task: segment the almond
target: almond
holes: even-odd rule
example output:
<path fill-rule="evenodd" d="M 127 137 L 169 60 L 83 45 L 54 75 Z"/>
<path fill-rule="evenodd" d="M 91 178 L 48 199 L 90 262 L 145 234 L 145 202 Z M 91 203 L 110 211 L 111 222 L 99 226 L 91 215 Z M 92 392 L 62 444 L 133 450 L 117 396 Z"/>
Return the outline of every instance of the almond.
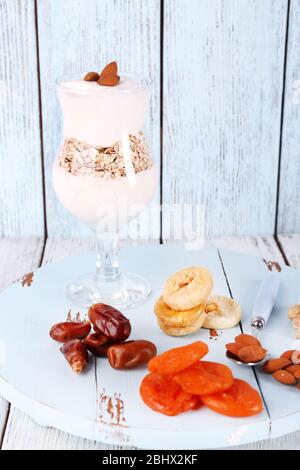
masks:
<path fill-rule="evenodd" d="M 87 73 L 84 77 L 84 80 L 87 81 L 97 81 L 99 78 L 99 74 L 96 72 L 91 72 Z"/>
<path fill-rule="evenodd" d="M 285 359 L 291 360 L 292 354 L 293 354 L 295 350 L 287 350 L 289 351 L 284 351 L 286 352 L 282 353 L 280 357 L 283 358 L 287 358 Z"/>
<path fill-rule="evenodd" d="M 294 375 L 295 375 L 296 372 L 299 372 L 300 374 L 300 365 L 296 365 L 292 364 L 288 366 L 283 369 L 286 370 Z"/>
<path fill-rule="evenodd" d="M 268 373 L 272 373 L 278 370 L 283 369 L 291 364 L 291 361 L 287 359 L 283 358 L 278 358 L 276 359 L 272 359 L 268 361 L 264 364 L 264 371 Z"/>
<path fill-rule="evenodd" d="M 259 340 L 253 336 L 251 335 L 245 334 L 241 334 L 235 337 L 235 342 L 240 344 L 247 345 L 254 345 L 261 346 L 261 344 Z"/>
<path fill-rule="evenodd" d="M 100 75 L 99 79 L 97 81 L 98 84 L 104 86 L 108 86 L 110 87 L 115 86 L 119 83 L 120 79 L 119 75 L 107 74 L 105 75 Z"/>
<path fill-rule="evenodd" d="M 293 373 L 294 377 L 298 380 L 300 380 L 300 369 L 299 369 Z"/>
<path fill-rule="evenodd" d="M 104 67 L 100 74 L 100 76 L 111 75 L 115 75 L 115 77 L 118 73 L 118 68 L 117 63 L 115 60 Z"/>
<path fill-rule="evenodd" d="M 239 356 L 238 352 L 240 348 L 236 343 L 228 343 L 227 345 L 226 343 L 226 348 L 229 353 L 233 355 L 238 357 Z"/>
<path fill-rule="evenodd" d="M 267 351 L 260 346 L 256 345 L 247 345 L 239 349 L 238 354 L 239 358 L 244 362 L 249 363 L 254 363 L 258 362 L 263 359 L 266 355 Z"/>
<path fill-rule="evenodd" d="M 296 379 L 295 379 L 294 375 L 289 372 L 285 370 L 276 370 L 272 375 L 273 378 L 279 382 L 286 385 L 291 385 L 296 383 Z"/>
<path fill-rule="evenodd" d="M 297 365 L 300 364 L 300 352 L 299 350 L 295 350 L 292 355 L 291 358 L 292 363 Z"/>

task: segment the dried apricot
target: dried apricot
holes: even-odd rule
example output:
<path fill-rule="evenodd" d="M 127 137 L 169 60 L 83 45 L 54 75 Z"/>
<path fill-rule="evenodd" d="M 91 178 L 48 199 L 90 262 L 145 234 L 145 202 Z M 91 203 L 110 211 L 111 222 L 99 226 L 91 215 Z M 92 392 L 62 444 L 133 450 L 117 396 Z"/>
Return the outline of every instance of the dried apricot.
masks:
<path fill-rule="evenodd" d="M 202 361 L 193 365 L 187 369 L 173 376 L 175 382 L 179 384 L 185 392 L 186 392 L 198 395 L 204 395 L 219 392 L 227 389 L 231 387 L 233 383 L 233 376 L 231 370 L 225 365 L 213 362 Z"/>
<path fill-rule="evenodd" d="M 201 401 L 209 408 L 218 413 L 233 417 L 245 417 L 258 414 L 263 410 L 263 404 L 261 398 L 258 392 L 246 382 L 238 379 L 234 379 L 232 387 L 225 391 L 219 392 L 218 393 L 201 396 Z"/>
<path fill-rule="evenodd" d="M 167 351 L 158 356 L 157 356 L 150 360 L 148 364 L 148 368 L 150 372 L 157 372 L 164 375 L 170 375 L 175 374 L 189 367 L 198 361 L 204 356 L 208 353 L 208 346 L 203 342 L 198 341 L 188 345 L 176 348 Z"/>
<path fill-rule="evenodd" d="M 197 396 L 184 392 L 180 386 L 170 377 L 155 373 L 149 373 L 143 380 L 140 387 L 140 395 L 145 404 L 155 411 L 162 413 L 169 416 L 174 416 L 186 411 L 199 408 L 199 399 Z"/>

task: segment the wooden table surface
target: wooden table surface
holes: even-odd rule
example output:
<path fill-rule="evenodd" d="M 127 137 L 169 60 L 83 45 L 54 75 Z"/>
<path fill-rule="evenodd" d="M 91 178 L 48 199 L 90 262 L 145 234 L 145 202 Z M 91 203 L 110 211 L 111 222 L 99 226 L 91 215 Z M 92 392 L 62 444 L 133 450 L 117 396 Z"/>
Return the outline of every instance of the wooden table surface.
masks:
<path fill-rule="evenodd" d="M 20 411 L 0 397 L 0 446 L 2 450 L 35 449 L 51 450 L 58 449 L 91 449 L 100 450 L 116 448 L 103 444 L 73 436 L 55 429 L 41 426 L 37 424 L 28 416 Z M 0 272 L 0 287 L 4 288 L 10 283 L 25 273 L 55 259 L 60 259 L 67 255 L 75 254 L 81 251 L 94 249 L 95 241 L 87 239 L 49 239 L 45 242 L 37 238 L 29 238 L 9 239 L 5 238 L 0 240 L 0 255 L 2 263 L 2 268 Z M 292 235 L 288 236 L 279 236 L 277 240 L 272 237 L 258 237 L 213 239 L 209 242 L 218 247 L 255 255 L 271 260 L 287 263 L 291 266 L 300 268 L 300 235 Z M 296 449 L 300 450 L 300 431 L 281 438 L 263 441 L 253 444 L 235 447 L 232 449 Z"/>

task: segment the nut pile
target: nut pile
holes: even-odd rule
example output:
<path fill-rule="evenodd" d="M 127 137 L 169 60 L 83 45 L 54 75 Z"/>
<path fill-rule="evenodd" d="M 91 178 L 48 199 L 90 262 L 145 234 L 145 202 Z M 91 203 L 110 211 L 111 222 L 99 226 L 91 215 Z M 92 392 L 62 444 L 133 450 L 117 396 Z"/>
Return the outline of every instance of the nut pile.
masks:
<path fill-rule="evenodd" d="M 64 343 L 60 350 L 63 354 L 74 372 L 78 374 L 82 373 L 87 366 L 89 361 L 89 356 L 88 351 L 99 357 L 107 357 L 112 368 L 119 369 L 130 369 L 145 364 L 156 355 L 157 351 L 156 346 L 149 341 L 143 340 L 138 340 L 126 341 L 130 335 L 131 331 L 131 325 L 129 320 L 120 312 L 111 306 L 99 303 L 91 306 L 88 312 L 89 321 L 68 322 L 58 323 L 53 326 L 50 330 L 50 335 L 53 340 Z M 94 329 L 94 333 L 90 333 L 92 325 Z"/>
<path fill-rule="evenodd" d="M 265 363 L 263 368 L 266 373 L 272 374 L 272 377 L 279 382 L 286 385 L 295 385 L 300 391 L 300 350 L 288 350 L 283 353 L 279 358 L 275 358 L 270 360 Z"/>
<path fill-rule="evenodd" d="M 226 344 L 226 348 L 229 353 L 236 358 L 243 362 L 248 363 L 255 363 L 260 361 L 264 359 L 267 353 L 267 350 L 263 348 L 259 340 L 251 335 L 245 334 L 241 334 L 235 337 L 235 342 Z"/>
<path fill-rule="evenodd" d="M 126 176 L 126 168 L 123 149 L 121 142 L 116 142 L 113 146 L 98 148 L 73 138 L 69 138 L 64 141 L 59 158 L 59 165 L 73 175 L 81 175 L 101 177 L 105 179 L 118 179 Z M 131 152 L 130 157 L 130 163 L 136 174 L 152 167 L 153 163 L 152 158 L 146 145 L 143 132 L 139 132 L 139 136 L 129 135 L 129 144 Z"/>

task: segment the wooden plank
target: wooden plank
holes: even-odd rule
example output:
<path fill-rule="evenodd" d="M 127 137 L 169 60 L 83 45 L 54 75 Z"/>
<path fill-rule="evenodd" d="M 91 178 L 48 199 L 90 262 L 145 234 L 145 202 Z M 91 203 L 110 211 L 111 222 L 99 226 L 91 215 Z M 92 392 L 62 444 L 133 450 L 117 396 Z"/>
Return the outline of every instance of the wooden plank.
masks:
<path fill-rule="evenodd" d="M 253 248 L 256 244 L 257 248 L 256 255 L 269 261 L 278 261 L 283 267 L 284 263 L 284 260 L 274 240 L 270 237 L 265 237 L 264 239 L 254 236 L 249 244 L 250 239 L 245 239 L 245 248 L 244 252 L 253 255 Z M 289 450 L 300 449 L 300 432 L 295 432 L 279 438 L 262 441 L 257 443 L 234 447 L 233 449 L 240 450 L 252 449 L 253 450 L 271 449 L 278 450 L 282 449 Z M 231 240 L 227 240 L 215 241 L 221 249 L 221 254 L 228 277 L 229 282 L 234 296 L 239 296 L 239 292 L 237 284 L 234 279 L 230 275 L 230 270 L 227 262 L 226 261 L 226 256 L 222 255 L 222 249 L 228 249 L 236 251 L 240 251 L 243 243 L 242 239 L 238 239 L 237 246 L 233 239 Z"/>
<path fill-rule="evenodd" d="M 193 205 L 195 212 L 197 205 L 202 205 L 205 233 L 211 236 L 273 234 L 275 216 L 281 100 L 287 6 L 287 1 L 236 0 L 229 2 L 218 0 L 192 0 L 186 1 L 166 0 L 164 22 L 164 112 L 163 151 L 163 201 L 167 204 L 185 203 Z M 167 238 L 175 232 L 174 217 L 165 210 L 163 214 L 163 237 Z"/>
<path fill-rule="evenodd" d="M 280 243 L 288 261 L 289 265 L 295 268 L 300 268 L 300 234 L 293 234 L 289 235 L 279 235 L 278 237 L 279 243 Z"/>
<path fill-rule="evenodd" d="M 250 255 L 259 256 L 268 260 L 274 260 L 284 264 L 283 258 L 279 250 L 276 242 L 273 237 L 269 236 L 262 237 L 254 236 L 252 237 L 230 237 L 214 238 L 210 240 L 210 244 L 220 249 L 230 250 Z"/>
<path fill-rule="evenodd" d="M 104 444 L 98 443 L 77 437 L 52 428 L 45 427 L 34 422 L 30 417 L 13 407 L 11 407 L 8 422 L 3 441 L 3 449 L 93 449 L 97 450 L 110 448 Z M 71 240 L 63 239 L 48 239 L 46 246 L 43 260 L 43 264 L 60 259 L 68 255 L 76 254 L 82 251 L 95 250 L 95 239 L 75 239 Z"/>
<path fill-rule="evenodd" d="M 24 2 L 8 1 L 0 1 L 0 23 L 1 27 L 0 42 L 0 153 L 0 172 L 1 176 L 0 195 L 0 236 L 43 236 L 44 227 L 43 210 L 40 133 L 36 46 L 35 23 L 34 0 Z"/>
<path fill-rule="evenodd" d="M 287 48 L 286 80 L 284 94 L 284 116 L 282 138 L 281 168 L 278 215 L 278 233 L 283 233 L 287 234 L 300 232 L 300 222 L 298 209 L 300 202 L 300 188 L 299 184 L 300 174 L 300 168 L 299 164 L 300 156 L 300 137 L 299 133 L 300 121 L 300 84 L 299 69 L 300 65 L 299 44 L 300 12 L 300 3 L 296 0 L 290 0 L 289 30 Z"/>
<path fill-rule="evenodd" d="M 130 71 L 153 79 L 153 93 L 148 130 L 153 153 L 157 161 L 159 161 L 160 147 L 160 129 L 159 125 L 160 103 L 159 97 L 160 57 L 160 0 L 126 2 L 119 0 L 112 2 L 108 0 L 64 0 L 38 0 L 38 14 L 43 120 L 48 232 L 50 236 L 90 235 L 87 228 L 78 222 L 64 210 L 56 198 L 52 187 L 51 168 L 58 149 L 60 134 L 60 112 L 56 96 L 55 83 L 57 77 L 66 74 L 99 68 L 113 59 L 117 60 L 121 70 Z M 152 225 L 152 232 L 159 238 L 159 211 L 157 207 Z M 158 187 L 157 200 L 160 195 Z"/>
<path fill-rule="evenodd" d="M 21 277 L 25 273 L 37 267 L 40 261 L 42 252 L 43 244 L 41 241 L 35 238 L 30 238 L 26 239 L 0 239 L 0 246 L 1 269 L 0 274 L 0 288 L 1 290 L 12 282 Z M 0 443 L 1 441 L 1 437 L 4 432 L 4 428 L 6 423 L 8 408 L 8 402 L 0 397 Z M 0 333 L 0 347 L 1 345 L 1 331 Z"/>

